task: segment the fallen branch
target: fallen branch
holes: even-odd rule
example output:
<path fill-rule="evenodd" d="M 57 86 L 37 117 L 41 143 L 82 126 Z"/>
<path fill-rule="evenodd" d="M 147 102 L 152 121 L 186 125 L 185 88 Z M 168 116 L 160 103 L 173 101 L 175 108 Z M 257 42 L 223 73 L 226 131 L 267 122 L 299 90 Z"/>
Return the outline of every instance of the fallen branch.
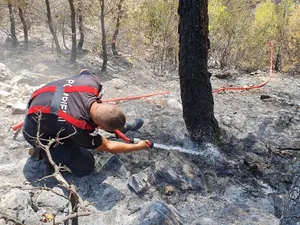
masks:
<path fill-rule="evenodd" d="M 72 219 L 84 216 L 88 216 L 91 214 L 88 212 L 81 212 L 79 213 L 74 213 L 70 214 L 67 216 L 58 221 L 55 222 L 54 225 L 58 225 L 63 223 L 71 219 Z"/>
<path fill-rule="evenodd" d="M 69 200 L 69 198 L 63 194 L 56 191 L 50 188 L 46 187 L 38 187 L 24 188 L 20 186 L 16 186 L 18 187 L 14 187 L 19 189 L 22 190 L 40 190 L 44 191 L 43 190 L 52 192 L 57 195 L 68 200 Z"/>
<path fill-rule="evenodd" d="M 277 147 L 276 149 L 284 151 L 288 150 L 291 151 L 300 151 L 300 148 L 286 147 Z"/>
<path fill-rule="evenodd" d="M 10 216 L 6 214 L 0 212 L 0 220 L 1 218 L 5 220 L 6 220 L 6 222 L 10 221 L 14 223 L 16 225 L 24 225 L 24 223 L 23 223 L 17 219 Z"/>
<path fill-rule="evenodd" d="M 69 197 L 64 196 L 70 201 L 72 209 L 71 213 L 65 217 L 61 219 L 61 221 L 53 223 L 58 224 L 62 223 L 72 218 L 72 224 L 78 224 L 78 216 L 86 216 L 90 215 L 85 206 L 82 199 L 78 193 L 75 185 L 70 185 L 65 179 L 62 175 L 61 172 L 70 170 L 65 166 L 57 165 L 52 158 L 50 151 L 50 147 L 58 145 L 63 144 L 62 141 L 72 136 L 77 132 L 75 128 L 73 133 L 69 135 L 64 137 L 60 137 L 60 135 L 63 130 L 59 131 L 54 138 L 48 140 L 41 138 L 44 135 L 40 133 L 41 125 L 42 113 L 38 111 L 37 116 L 37 131 L 35 139 L 36 139 L 37 146 L 41 148 L 46 153 L 48 161 L 53 168 L 55 173 L 46 176 L 37 180 L 39 181 L 53 177 L 57 180 L 59 184 L 63 187 L 69 192 Z M 79 208 L 85 212 L 78 212 Z"/>

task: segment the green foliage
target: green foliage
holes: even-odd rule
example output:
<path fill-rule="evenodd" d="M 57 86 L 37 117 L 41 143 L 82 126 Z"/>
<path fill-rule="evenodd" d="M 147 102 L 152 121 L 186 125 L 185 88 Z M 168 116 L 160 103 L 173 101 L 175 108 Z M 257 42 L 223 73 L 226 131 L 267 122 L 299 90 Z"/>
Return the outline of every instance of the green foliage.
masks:
<path fill-rule="evenodd" d="M 269 69 L 269 48 L 267 42 L 272 41 L 276 48 L 275 53 L 281 53 L 284 71 L 298 70 L 300 58 L 300 10 L 299 1 L 287 0 L 276 1 L 272 0 L 209 0 L 208 9 L 209 13 L 210 57 L 219 62 L 220 68 L 231 67 L 253 70 L 258 69 Z M 125 0 L 122 9 L 122 16 L 120 29 L 118 37 L 118 48 L 121 53 L 133 55 L 147 60 L 152 63 L 154 71 L 159 74 L 177 68 L 178 61 L 177 57 L 178 53 L 178 16 L 177 12 L 178 6 L 178 0 Z M 100 9 L 99 0 L 74 0 L 77 10 L 79 7 L 84 19 L 85 37 L 85 48 L 98 53 L 101 45 L 101 30 L 99 17 Z M 20 6 L 23 8 L 30 28 L 30 32 L 34 32 L 37 26 L 45 27 L 47 21 L 44 0 L 11 0 L 15 9 Z M 54 24 L 60 38 L 63 27 L 68 42 L 70 39 L 70 11 L 66 0 L 51 0 L 51 9 Z M 108 49 L 110 46 L 110 41 L 115 27 L 116 7 L 119 0 L 106 0 L 105 19 Z M 0 10 L 0 25 L 5 30 L 9 30 L 9 17 L 7 7 L 7 0 L 0 0 L 2 4 Z M 20 19 L 16 15 L 16 28 L 21 30 Z"/>
<path fill-rule="evenodd" d="M 300 5 L 295 4 L 290 7 L 291 12 L 290 13 L 288 19 L 289 19 L 288 28 L 289 33 L 288 40 L 288 49 L 287 47 L 288 57 L 287 62 L 284 67 L 285 72 L 286 71 L 290 71 L 293 73 L 300 73 L 300 28 L 299 30 L 300 24 Z"/>
<path fill-rule="evenodd" d="M 297 61 L 293 55 L 291 45 L 293 41 L 294 47 L 298 53 L 299 52 L 297 31 L 299 12 L 296 12 L 299 7 L 293 0 L 282 0 L 279 4 L 275 4 L 272 0 L 266 0 L 258 2 L 245 1 L 243 2 L 237 0 L 229 1 L 211 0 L 209 3 L 209 10 L 210 22 L 209 26 L 211 45 L 211 49 L 210 56 L 220 62 L 221 68 L 226 67 L 235 67 L 252 70 L 258 68 L 263 69 L 269 67 L 269 47 L 265 44 L 270 40 L 276 45 L 276 53 L 280 53 L 283 59 L 282 62 L 284 68 L 288 68 L 293 64 L 293 60 Z M 290 15 L 296 15 L 293 17 Z"/>
<path fill-rule="evenodd" d="M 256 8 L 255 14 L 254 29 L 258 30 L 256 31 L 264 33 L 266 38 L 270 38 L 275 35 L 276 31 L 277 21 L 277 17 L 275 9 L 275 6 L 271 0 L 265 0 L 267 1 L 261 4 Z"/>
<path fill-rule="evenodd" d="M 252 19 L 250 12 L 249 12 L 246 4 L 238 0 L 235 0 L 228 2 L 216 0 L 211 0 L 209 6 L 210 29 L 211 51 L 211 57 L 219 61 L 221 68 L 223 68 L 237 62 L 241 57 L 240 53 L 244 51 L 243 44 L 247 35 L 249 25 Z"/>
<path fill-rule="evenodd" d="M 146 59 L 153 62 L 153 66 L 154 72 L 160 74 L 167 70 L 177 68 L 178 42 L 177 32 L 178 26 L 178 17 L 177 12 L 178 4 L 178 0 L 145 0 L 138 3 L 134 2 L 134 9 L 128 6 L 129 10 L 127 19 L 125 23 L 127 24 L 131 24 L 132 36 L 128 37 L 131 42 L 135 47 L 139 46 L 144 49 L 143 53 Z"/>

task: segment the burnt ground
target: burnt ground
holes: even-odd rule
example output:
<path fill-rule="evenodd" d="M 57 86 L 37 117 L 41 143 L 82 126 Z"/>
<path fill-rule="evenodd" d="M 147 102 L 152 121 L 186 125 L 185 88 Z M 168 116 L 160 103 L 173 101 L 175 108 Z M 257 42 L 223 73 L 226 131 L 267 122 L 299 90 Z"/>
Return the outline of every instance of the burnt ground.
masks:
<path fill-rule="evenodd" d="M 91 176 L 80 179 L 67 175 L 68 180 L 76 183 L 84 199 L 96 201 L 96 206 L 91 209 L 93 215 L 82 220 L 82 224 L 133 224 L 144 224 L 139 210 L 143 208 L 143 204 L 157 199 L 175 207 L 182 216 L 181 220 L 183 224 L 278 224 L 286 198 L 295 174 L 299 169 L 299 151 L 292 149 L 299 148 L 299 112 L 300 100 L 298 92 L 300 85 L 300 75 L 290 76 L 275 72 L 269 83 L 262 88 L 246 91 L 228 91 L 214 95 L 215 107 L 215 115 L 223 132 L 221 146 L 208 146 L 195 150 L 201 152 L 200 156 L 154 150 L 119 155 L 106 165 L 105 162 L 111 155 L 107 153 L 95 154 L 99 164 Z M 119 103 L 130 121 L 139 116 L 145 119 L 145 125 L 140 131 L 129 135 L 171 145 L 180 145 L 186 148 L 191 148 L 183 122 L 178 77 L 176 73 L 160 76 L 153 75 L 151 65 L 145 62 L 130 60 L 126 57 L 110 58 L 107 74 L 100 74 L 101 60 L 95 55 L 88 53 L 80 55 L 75 65 L 69 64 L 67 56 L 56 57 L 48 48 L 32 42 L 32 48 L 28 53 L 19 49 L 17 52 L 2 47 L 0 62 L 13 72 L 14 76 L 1 81 L 1 87 L 11 95 L 1 95 L 0 158 L 1 183 L 0 188 L 1 212 L 14 213 L 5 199 L 13 194 L 20 200 L 23 196 L 27 196 L 25 181 L 32 181 L 42 176 L 46 169 L 41 162 L 31 162 L 27 154 L 28 146 L 20 135 L 15 138 L 10 126 L 23 119 L 23 114 L 12 114 L 15 102 L 19 100 L 25 103 L 29 96 L 31 89 L 56 78 L 75 75 L 83 68 L 90 68 L 98 73 L 105 86 L 104 99 L 111 99 L 116 97 L 133 96 L 163 91 L 171 91 L 170 95 L 147 98 Z M 268 71 L 259 71 L 253 74 L 237 71 L 230 71 L 230 76 L 224 79 L 219 79 L 215 75 L 225 72 L 211 68 L 213 89 L 220 87 L 249 85 L 262 83 L 269 77 Z M 136 194 L 125 185 L 130 175 L 142 173 L 148 176 L 149 187 L 144 193 Z M 27 206 L 14 202 L 13 205 L 19 205 L 23 207 L 25 221 L 32 221 Z M 32 215 L 38 216 L 43 206 L 39 205 Z M 102 198 L 97 198 L 108 189 L 112 194 Z M 17 186 L 26 193 L 13 193 Z M 62 202 L 58 201 L 49 208 L 54 209 Z M 110 202 L 109 208 L 100 202 Z M 103 184 L 111 185 L 116 189 L 110 189 Z M 48 185 L 55 186 L 55 182 L 51 181 Z M 173 191 L 166 191 L 170 185 Z"/>

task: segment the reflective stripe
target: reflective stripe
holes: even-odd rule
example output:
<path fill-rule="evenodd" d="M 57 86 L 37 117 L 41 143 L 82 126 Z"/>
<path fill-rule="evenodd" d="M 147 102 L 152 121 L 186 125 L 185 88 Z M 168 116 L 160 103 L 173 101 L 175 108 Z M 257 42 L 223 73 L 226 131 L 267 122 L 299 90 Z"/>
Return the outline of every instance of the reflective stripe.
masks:
<path fill-rule="evenodd" d="M 58 110 L 58 116 L 65 120 L 76 127 L 81 129 L 88 130 L 93 130 L 95 129 L 92 125 L 88 124 L 86 121 L 80 120 L 79 120 L 66 113 L 61 110 Z M 50 111 L 50 107 L 46 106 L 33 106 L 28 109 L 28 115 L 34 113 L 40 112 L 46 114 L 52 114 Z"/>
<path fill-rule="evenodd" d="M 29 102 L 30 103 L 33 98 L 42 93 L 50 92 L 54 93 L 53 97 L 51 101 L 51 106 L 33 106 L 28 109 L 27 114 L 30 114 L 40 112 L 47 114 L 58 115 L 56 116 L 60 117 L 72 125 L 73 125 L 78 128 L 86 130 L 93 130 L 95 129 L 92 125 L 87 123 L 86 121 L 77 119 L 60 109 L 60 103 L 63 93 L 79 92 L 83 92 L 90 93 L 98 97 L 99 91 L 97 88 L 86 86 L 72 86 L 60 87 L 52 86 L 48 86 L 39 89 L 32 94 L 31 99 Z"/>
<path fill-rule="evenodd" d="M 64 93 L 79 92 L 85 92 L 90 93 L 94 95 L 98 96 L 99 92 L 100 91 L 96 88 L 87 86 L 66 86 L 64 89 Z M 44 87 L 37 90 L 32 94 L 31 98 L 33 98 L 42 93 L 51 92 L 55 92 L 57 87 L 55 86 L 46 86 L 48 87 Z"/>
<path fill-rule="evenodd" d="M 42 88 L 41 88 L 37 90 L 32 94 L 31 99 L 42 93 L 51 92 L 55 92 L 56 88 L 56 86 L 50 86 Z"/>

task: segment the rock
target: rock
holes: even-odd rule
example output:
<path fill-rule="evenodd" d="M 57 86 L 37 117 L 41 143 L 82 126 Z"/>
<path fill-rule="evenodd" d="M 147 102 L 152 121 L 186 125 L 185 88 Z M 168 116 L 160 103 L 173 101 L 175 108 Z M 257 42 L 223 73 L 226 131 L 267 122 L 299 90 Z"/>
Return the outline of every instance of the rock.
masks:
<path fill-rule="evenodd" d="M 0 63 L 0 81 L 4 81 L 12 79 L 15 75 L 14 74 L 11 70 L 6 67 L 7 66 L 2 63 Z"/>
<path fill-rule="evenodd" d="M 49 67 L 42 63 L 41 63 L 37 64 L 37 65 L 33 67 L 32 71 L 36 73 L 42 73 L 48 70 L 49 68 Z"/>
<path fill-rule="evenodd" d="M 139 225 L 179 225 L 184 224 L 180 221 L 182 220 L 182 215 L 172 206 L 159 201 L 154 201 L 156 202 L 152 202 L 145 204 L 142 209 L 134 224 Z"/>
<path fill-rule="evenodd" d="M 272 193 L 269 195 L 270 197 L 274 202 L 274 207 L 275 215 L 277 218 L 281 218 L 282 214 L 283 208 L 284 207 L 288 197 L 286 194 L 282 194 Z"/>
<path fill-rule="evenodd" d="M 128 184 L 134 191 L 136 193 L 140 193 L 146 190 L 149 186 L 148 178 L 147 174 L 141 172 L 133 175 L 129 177 Z"/>
<path fill-rule="evenodd" d="M 38 218 L 33 209 L 31 206 L 31 200 L 30 195 L 28 192 L 17 189 L 12 189 L 11 191 L 6 194 L 1 196 L 0 203 L 0 212 L 2 212 L 15 218 L 15 216 L 18 212 L 18 220 L 26 224 L 35 224 L 38 219 Z"/>
<path fill-rule="evenodd" d="M 201 218 L 200 218 L 194 221 L 191 225 L 216 225 L 216 221 L 215 221 L 212 219 L 207 217 L 203 217 Z"/>
<path fill-rule="evenodd" d="M 6 83 L 2 83 L 4 82 L 0 83 L 0 89 L 3 91 L 10 92 L 12 88 L 11 85 L 10 85 Z"/>
<path fill-rule="evenodd" d="M 9 92 L 2 90 L 0 90 L 0 99 L 7 99 L 7 96 L 8 98 L 11 94 Z"/>
<path fill-rule="evenodd" d="M 153 170 L 154 178 L 154 184 L 165 184 L 173 186 L 181 190 L 203 190 L 203 182 L 201 177 L 201 173 L 197 167 L 190 162 L 183 160 L 185 159 L 180 159 L 173 157 L 171 161 L 162 161 L 156 162 Z"/>
<path fill-rule="evenodd" d="M 36 205 L 46 211 L 50 211 L 56 214 L 64 212 L 64 209 L 68 207 L 69 202 L 68 200 L 58 195 L 53 192 L 45 190 L 42 190 L 41 192 L 37 194 L 36 201 Z M 58 193 L 63 195 L 64 194 L 62 189 L 57 187 L 54 187 L 53 190 Z M 55 210 L 54 212 L 52 211 Z"/>
<path fill-rule="evenodd" d="M 264 100 L 272 98 L 271 96 L 267 95 L 261 95 L 260 98 L 262 100 Z"/>
<path fill-rule="evenodd" d="M 91 200 L 91 201 L 95 203 L 96 208 L 102 211 L 106 211 L 110 210 L 120 201 L 124 198 L 121 193 L 117 188 L 112 185 L 106 183 L 102 183 L 99 187 L 94 187 L 97 189 L 95 190 L 94 191 L 94 195 Z"/>
<path fill-rule="evenodd" d="M 12 105 L 12 114 L 24 114 L 26 110 L 27 106 L 27 104 L 19 101 L 17 103 L 13 104 Z"/>
<path fill-rule="evenodd" d="M 26 79 L 24 77 L 17 75 L 18 76 L 14 76 L 10 81 L 10 83 L 12 86 L 18 84 L 22 83 L 26 83 Z"/>
<path fill-rule="evenodd" d="M 103 164 L 103 166 L 100 166 L 96 168 L 96 172 L 99 173 L 104 174 L 107 176 L 118 176 L 127 177 L 127 171 L 126 169 L 120 160 L 116 155 L 112 155 L 112 156 L 108 158 L 105 162 L 100 163 L 100 160 L 98 160 L 100 164 Z"/>
<path fill-rule="evenodd" d="M 105 85 L 105 87 L 114 88 L 118 90 L 120 89 L 124 89 L 124 88 L 127 84 L 127 82 L 121 79 L 117 78 L 116 78 L 114 79 L 113 79 L 109 81 L 104 83 Z"/>
<path fill-rule="evenodd" d="M 257 70 L 255 71 L 250 73 L 250 75 L 254 75 L 261 74 L 263 72 L 261 70 Z"/>
<path fill-rule="evenodd" d="M 215 77 L 219 78 L 220 79 L 225 79 L 231 76 L 232 75 L 228 72 L 224 72 L 226 73 L 216 74 L 215 73 Z"/>

